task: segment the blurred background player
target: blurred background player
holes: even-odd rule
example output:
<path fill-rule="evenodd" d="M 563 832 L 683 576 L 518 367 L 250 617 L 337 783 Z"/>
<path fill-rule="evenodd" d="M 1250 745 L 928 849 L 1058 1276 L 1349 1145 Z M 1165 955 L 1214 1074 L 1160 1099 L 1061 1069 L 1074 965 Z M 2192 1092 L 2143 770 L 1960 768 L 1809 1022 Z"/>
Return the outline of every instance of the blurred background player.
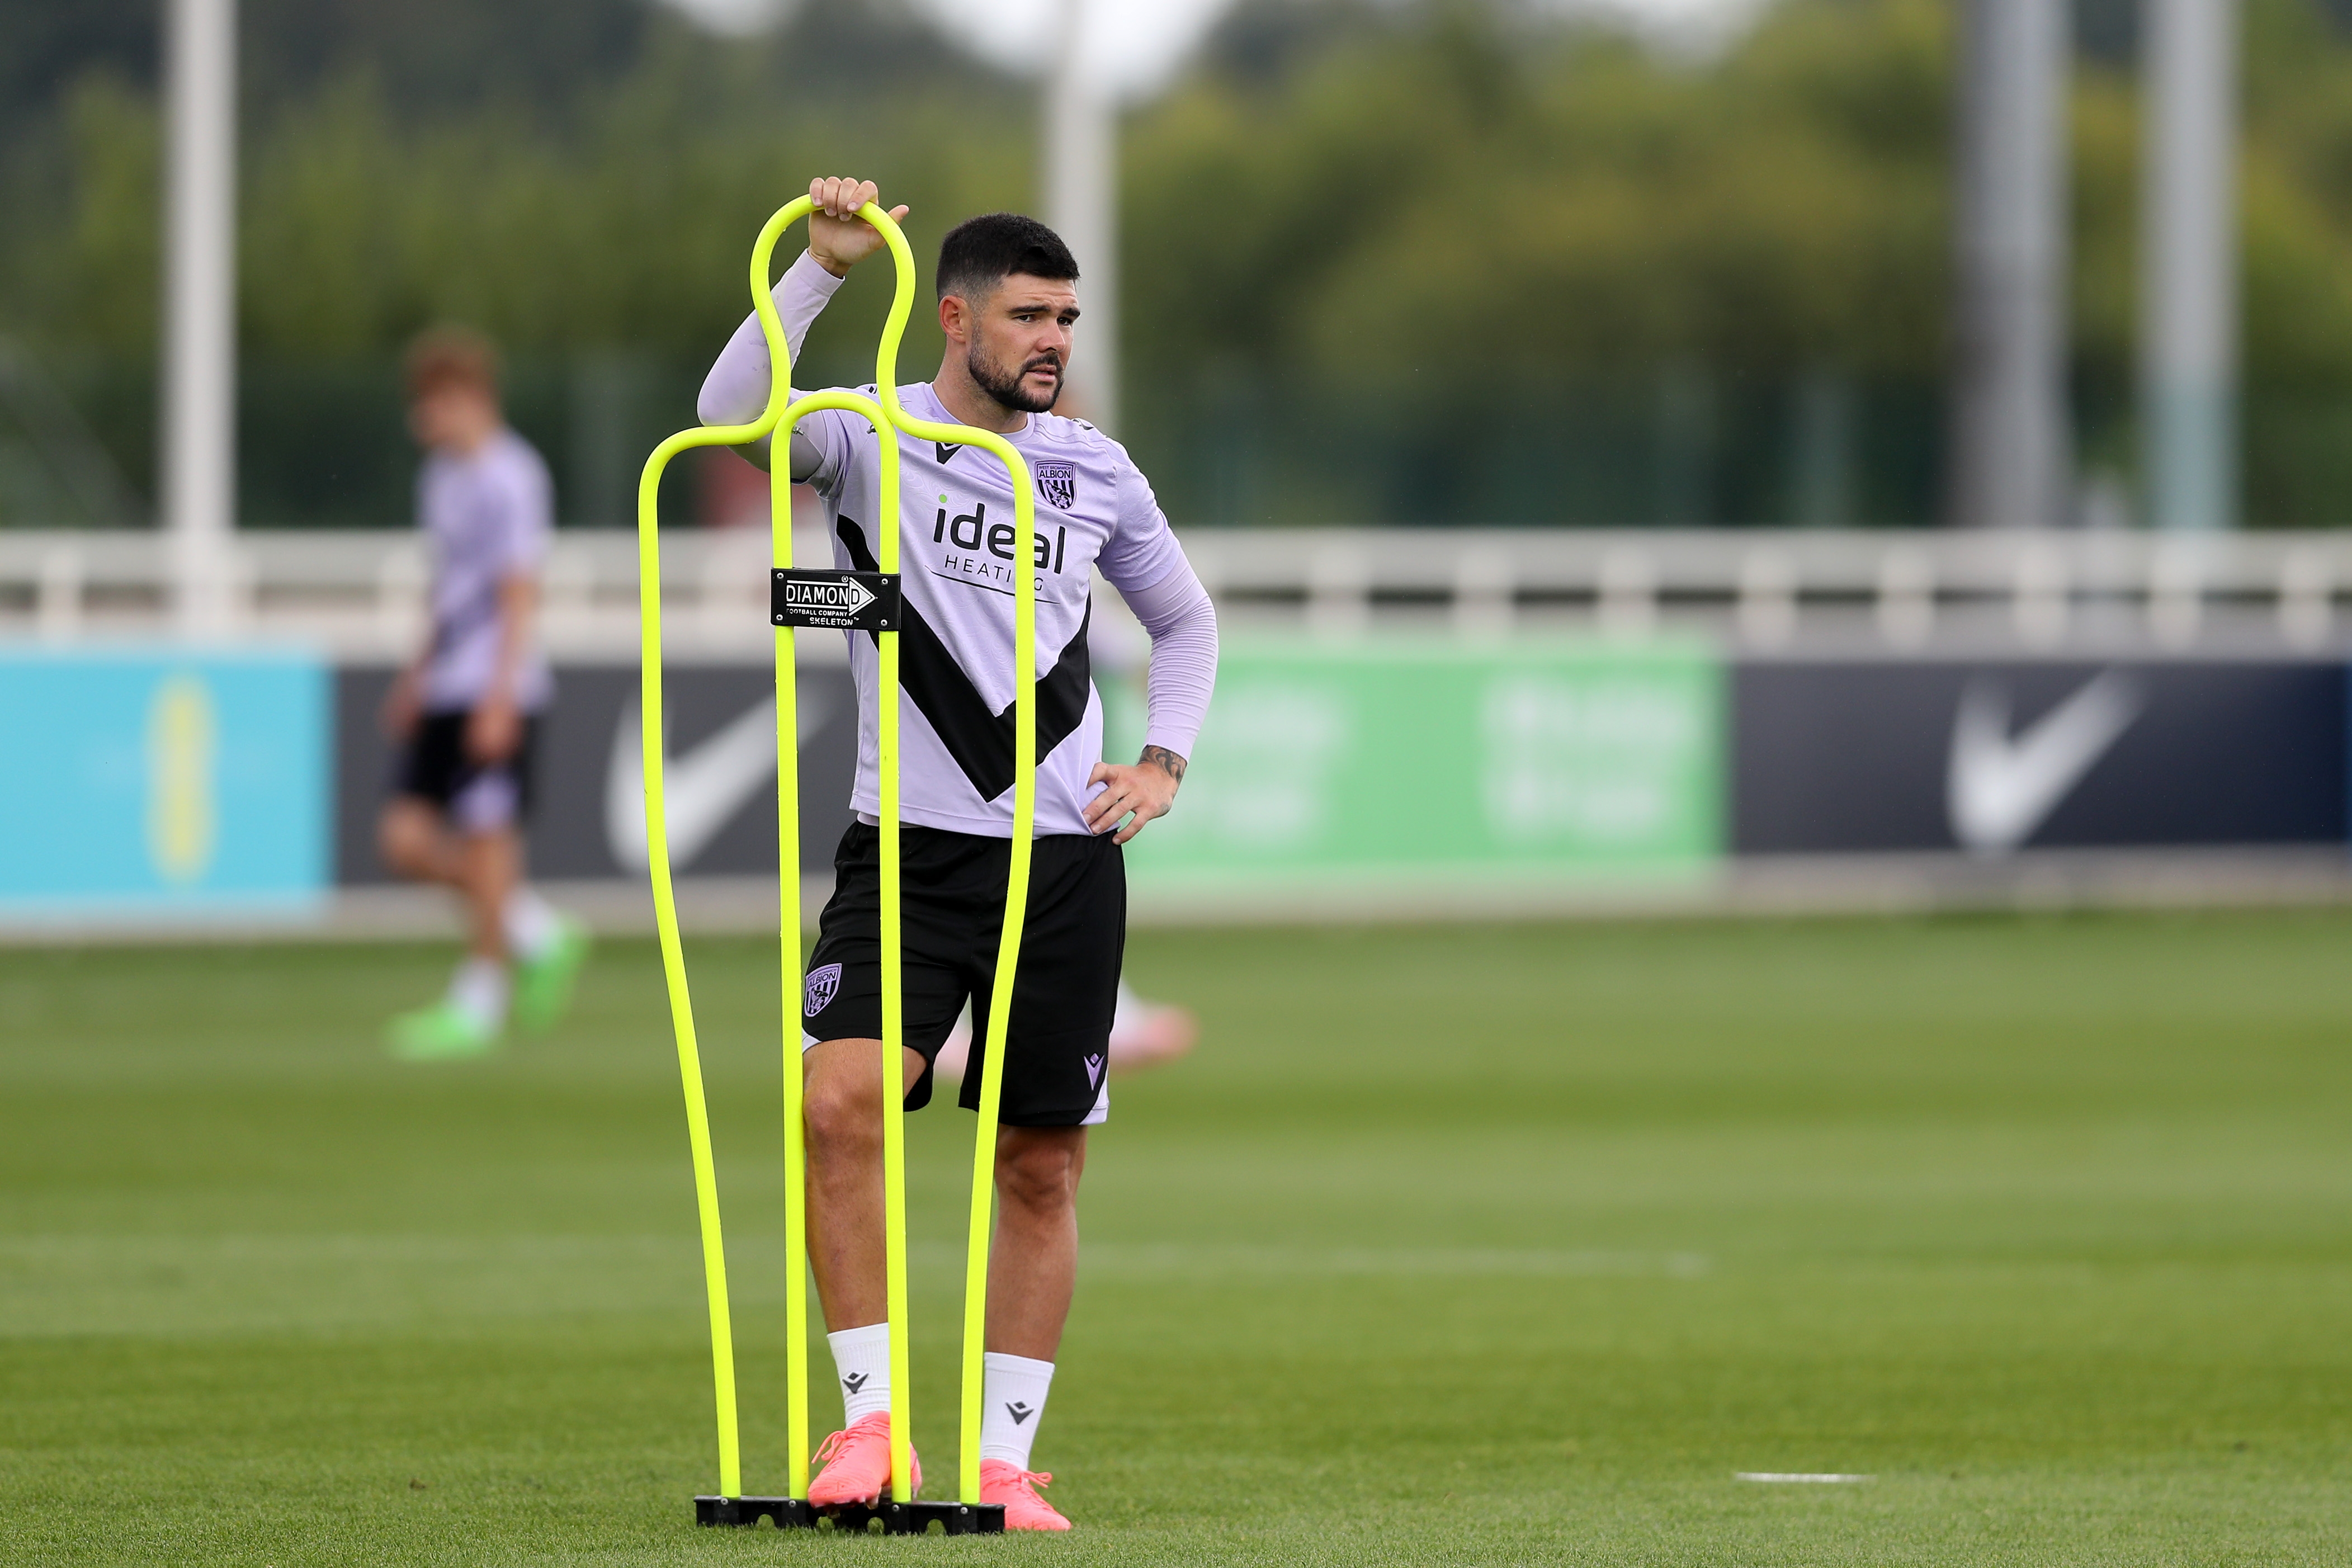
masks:
<path fill-rule="evenodd" d="M 560 1017 L 589 945 L 585 929 L 556 911 L 523 882 L 522 817 L 529 805 L 535 721 L 552 691 L 550 671 L 533 637 L 539 572 L 552 529 L 552 488 L 541 454 L 506 424 L 499 394 L 496 356 L 487 341 L 457 329 L 438 329 L 417 339 L 406 356 L 409 429 L 426 454 L 417 486 L 417 517 L 431 552 L 430 632 L 424 646 L 392 684 L 383 716 L 398 751 L 392 796 L 379 821 L 379 846 L 385 862 L 405 877 L 447 885 L 460 895 L 468 925 L 469 947 L 441 1000 L 392 1020 L 387 1041 L 394 1054 L 413 1060 L 478 1055 L 498 1045 L 510 1019 L 527 1031 L 545 1030 Z"/>

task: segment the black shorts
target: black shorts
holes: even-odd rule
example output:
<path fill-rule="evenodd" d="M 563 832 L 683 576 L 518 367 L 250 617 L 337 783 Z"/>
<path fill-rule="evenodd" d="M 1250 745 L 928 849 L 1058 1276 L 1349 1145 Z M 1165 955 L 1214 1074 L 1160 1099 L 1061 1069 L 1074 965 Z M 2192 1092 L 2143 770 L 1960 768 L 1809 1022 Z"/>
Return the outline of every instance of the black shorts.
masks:
<path fill-rule="evenodd" d="M 530 806 L 537 723 L 534 716 L 525 715 L 515 752 L 497 763 L 482 764 L 468 754 L 464 742 L 471 710 L 453 710 L 424 714 L 396 762 L 393 787 L 394 794 L 424 799 L 440 809 L 461 832 L 487 832 L 520 824 Z"/>
<path fill-rule="evenodd" d="M 1099 1122 L 1106 1112 L 1108 1040 L 1123 954 L 1127 900 L 1122 850 L 1108 836 L 1055 835 L 1034 840 L 1030 890 L 1002 1083 L 1000 1121 L 1010 1126 L 1058 1127 Z M 910 1110 L 929 1102 L 933 1063 L 968 998 L 973 1010 L 973 1043 L 959 1101 L 976 1110 L 1009 867 L 1010 840 L 910 826 L 901 828 L 903 1043 L 925 1058 L 925 1071 L 907 1100 Z M 804 1040 L 880 1038 L 879 828 L 853 822 L 836 851 L 836 886 L 823 912 L 804 995 Z"/>

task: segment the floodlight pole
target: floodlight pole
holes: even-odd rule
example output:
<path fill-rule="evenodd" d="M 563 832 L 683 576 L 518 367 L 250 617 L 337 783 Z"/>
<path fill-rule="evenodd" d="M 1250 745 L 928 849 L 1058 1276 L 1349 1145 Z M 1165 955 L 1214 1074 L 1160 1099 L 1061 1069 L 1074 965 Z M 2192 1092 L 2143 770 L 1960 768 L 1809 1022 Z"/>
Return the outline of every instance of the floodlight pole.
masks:
<path fill-rule="evenodd" d="M 1070 411 L 1116 435 L 1119 381 L 1118 342 L 1118 186 L 1116 105 L 1090 48 L 1089 0 L 1060 0 L 1055 63 L 1046 86 L 1044 184 L 1048 222 L 1069 246 L 1080 267 L 1083 310 L 1081 348 L 1069 368 Z"/>
<path fill-rule="evenodd" d="M 1967 0 L 1963 12 L 1957 239 L 1957 360 L 1952 407 L 1953 455 L 1950 516 L 1959 526 L 2047 526 L 2068 513 L 2072 459 L 2066 377 L 2068 7 L 2047 0 Z"/>
<path fill-rule="evenodd" d="M 235 506 L 236 141 L 236 0 L 167 0 L 167 108 L 162 519 L 169 539 L 176 618 L 184 635 L 210 636 L 226 630 L 231 614 L 228 568 Z"/>
<path fill-rule="evenodd" d="M 2237 482 L 2238 244 L 2236 205 L 2238 7 L 2234 0 L 2144 0 L 2141 384 L 2143 468 L 2152 521 L 2160 529 L 2191 531 L 2224 530 L 2235 521 Z"/>

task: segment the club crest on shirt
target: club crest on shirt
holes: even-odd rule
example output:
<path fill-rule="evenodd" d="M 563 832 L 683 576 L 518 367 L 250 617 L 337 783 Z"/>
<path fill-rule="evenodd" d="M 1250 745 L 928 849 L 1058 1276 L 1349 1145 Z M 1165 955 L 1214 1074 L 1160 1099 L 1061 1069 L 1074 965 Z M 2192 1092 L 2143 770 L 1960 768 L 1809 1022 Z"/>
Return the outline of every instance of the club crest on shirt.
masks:
<path fill-rule="evenodd" d="M 1034 472 L 1039 490 L 1052 504 L 1067 512 L 1075 506 L 1076 464 L 1066 461 L 1041 461 L 1034 465 Z"/>
<path fill-rule="evenodd" d="M 835 995 L 842 977 L 843 964 L 835 963 L 811 971 L 805 978 L 804 1016 L 813 1016 L 824 1011 Z"/>

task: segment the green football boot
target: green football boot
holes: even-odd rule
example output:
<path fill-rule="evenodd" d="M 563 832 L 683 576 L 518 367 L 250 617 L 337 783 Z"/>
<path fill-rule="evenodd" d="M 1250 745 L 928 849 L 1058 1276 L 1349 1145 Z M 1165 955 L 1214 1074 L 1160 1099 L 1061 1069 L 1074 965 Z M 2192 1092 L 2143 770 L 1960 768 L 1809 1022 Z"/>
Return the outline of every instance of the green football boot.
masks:
<path fill-rule="evenodd" d="M 394 1017 L 387 1030 L 387 1047 L 393 1056 L 410 1062 L 478 1058 L 490 1053 L 499 1045 L 499 1032 L 446 1000 Z"/>
<path fill-rule="evenodd" d="M 558 916 L 556 933 L 535 959 L 514 962 L 512 1015 L 519 1029 L 530 1034 L 543 1034 L 556 1026 L 568 1009 L 577 979 L 593 944 L 586 926 L 568 917 Z"/>

